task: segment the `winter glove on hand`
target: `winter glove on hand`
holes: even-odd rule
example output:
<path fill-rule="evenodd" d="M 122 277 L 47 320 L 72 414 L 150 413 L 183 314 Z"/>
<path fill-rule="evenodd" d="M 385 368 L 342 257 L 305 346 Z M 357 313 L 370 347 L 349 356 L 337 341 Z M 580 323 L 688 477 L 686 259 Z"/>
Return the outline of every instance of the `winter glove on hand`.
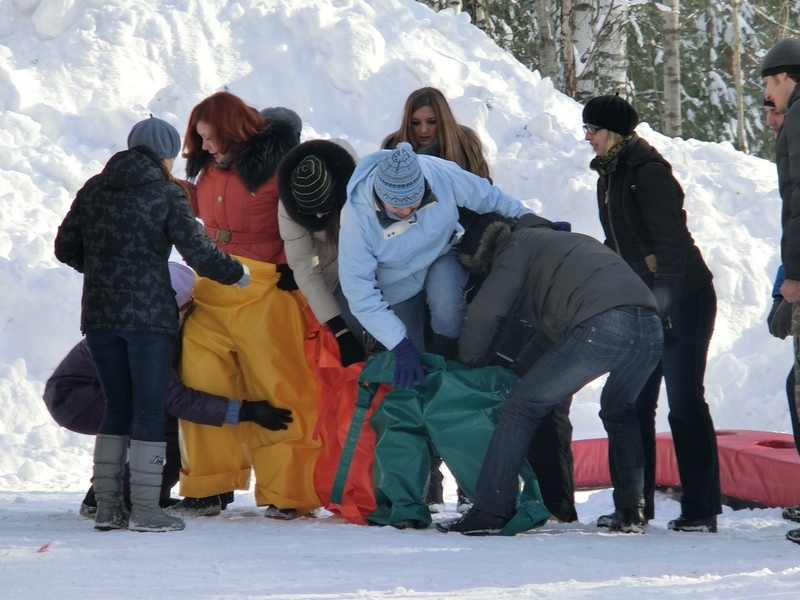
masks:
<path fill-rule="evenodd" d="M 775 337 L 783 340 L 791 334 L 792 316 L 792 305 L 781 298 L 778 297 L 774 299 L 773 305 L 768 318 L 769 333 Z"/>
<path fill-rule="evenodd" d="M 242 263 L 243 270 L 243 274 L 239 281 L 235 283 L 240 290 L 250 284 L 250 271 L 247 265 Z"/>
<path fill-rule="evenodd" d="M 398 388 L 413 389 L 415 378 L 419 380 L 421 385 L 425 384 L 424 374 L 418 352 L 410 339 L 406 337 L 396 346 L 392 350 L 395 360 L 395 367 L 393 377 L 393 385 Z"/>
<path fill-rule="evenodd" d="M 337 316 L 326 322 L 334 335 L 339 346 L 340 356 L 340 361 L 343 367 L 365 360 L 365 351 L 352 332 L 348 329 L 344 320 L 341 316 Z"/>
<path fill-rule="evenodd" d="M 280 275 L 279 279 L 276 285 L 278 289 L 285 291 L 294 291 L 299 289 L 296 283 L 292 269 L 290 268 L 288 264 L 278 264 L 276 270 Z"/>
<path fill-rule="evenodd" d="M 560 231 L 571 232 L 571 223 L 563 221 L 557 221 L 553 223 L 553 229 Z"/>
<path fill-rule="evenodd" d="M 288 423 L 292 423 L 291 410 L 273 407 L 268 401 L 245 401 L 242 402 L 239 414 L 239 422 L 251 421 L 269 430 L 273 431 L 284 430 L 288 429 Z"/>
<path fill-rule="evenodd" d="M 683 275 L 663 275 L 655 274 L 655 281 L 652 291 L 658 305 L 660 317 L 664 325 L 665 330 L 672 328 L 676 318 L 679 304 L 679 299 L 683 281 Z"/>

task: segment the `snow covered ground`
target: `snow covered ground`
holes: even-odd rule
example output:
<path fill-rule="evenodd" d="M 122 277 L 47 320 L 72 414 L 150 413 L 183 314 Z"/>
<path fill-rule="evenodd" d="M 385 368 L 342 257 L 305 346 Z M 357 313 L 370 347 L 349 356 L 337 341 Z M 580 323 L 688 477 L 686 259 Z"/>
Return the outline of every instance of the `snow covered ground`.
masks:
<path fill-rule="evenodd" d="M 665 523 L 679 513 L 678 503 L 661 496 L 655 519 L 644 536 L 598 534 L 592 520 L 612 508 L 608 490 L 580 494 L 579 525 L 551 525 L 515 538 L 474 539 L 452 534 L 357 527 L 333 517 L 280 523 L 262 518 L 251 494 L 241 493 L 224 516 L 189 521 L 184 532 L 171 534 L 98 533 L 76 513 L 90 475 L 92 439 L 57 428 L 40 401 L 44 380 L 79 338 L 80 276 L 53 259 L 54 233 L 80 185 L 124 145 L 130 126 L 151 112 L 183 130 L 193 104 L 224 87 L 258 108 L 281 105 L 295 109 L 304 121 L 303 138 L 345 137 L 361 155 L 374 151 L 384 136 L 398 127 L 404 100 L 413 89 L 429 84 L 444 90 L 459 121 L 479 131 L 497 184 L 547 218 L 572 221 L 574 230 L 601 237 L 594 199 L 595 174 L 587 168 L 592 154 L 581 132 L 581 107 L 491 43 L 465 16 L 434 12 L 411 0 L 173 0 L 0 0 L 0 453 L 0 598 L 121 598 L 642 598 L 691 593 L 705 598 L 798 597 L 800 548 L 783 539 L 788 528 L 777 509 L 733 512 L 726 507 L 717 535 L 668 533 Z M 779 263 L 780 208 L 774 164 L 737 153 L 730 145 L 664 138 L 644 124 L 637 129 L 671 161 L 686 192 L 690 228 L 715 277 L 719 309 L 706 380 L 708 399 L 717 428 L 789 431 L 783 381 L 791 363 L 791 344 L 770 338 L 764 322 L 772 279 Z M 602 437 L 596 382 L 577 396 L 572 411 L 576 438 Z M 663 399 L 657 427 L 668 431 Z"/>

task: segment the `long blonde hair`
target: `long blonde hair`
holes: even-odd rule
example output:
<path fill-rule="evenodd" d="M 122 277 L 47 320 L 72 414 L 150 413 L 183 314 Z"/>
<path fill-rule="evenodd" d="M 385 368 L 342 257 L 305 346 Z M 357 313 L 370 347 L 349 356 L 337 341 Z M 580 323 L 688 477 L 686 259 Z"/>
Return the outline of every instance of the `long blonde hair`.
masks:
<path fill-rule="evenodd" d="M 457 123 L 445 97 L 437 88 L 425 87 L 411 93 L 405 104 L 400 129 L 386 137 L 380 146 L 385 149 L 393 149 L 401 142 L 410 142 L 416 151 L 420 148 L 414 136 L 411 121 L 412 114 L 424 106 L 430 106 L 434 112 L 437 124 L 437 138 L 440 148 L 439 157 L 455 162 L 463 169 L 481 177 L 489 178 L 489 168 L 483 155 L 481 142 L 476 132 L 469 128 Z"/>

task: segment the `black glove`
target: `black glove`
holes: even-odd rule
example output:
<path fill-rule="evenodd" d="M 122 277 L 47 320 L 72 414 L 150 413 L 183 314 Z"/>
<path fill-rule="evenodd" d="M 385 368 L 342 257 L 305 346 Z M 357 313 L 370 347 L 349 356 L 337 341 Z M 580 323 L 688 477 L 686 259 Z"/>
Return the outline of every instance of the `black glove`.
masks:
<path fill-rule="evenodd" d="M 269 430 L 273 431 L 284 430 L 288 429 L 288 423 L 292 423 L 291 410 L 273 407 L 268 401 L 245 401 L 242 402 L 239 414 L 239 422 L 251 421 Z"/>
<path fill-rule="evenodd" d="M 392 350 L 395 360 L 395 365 L 393 377 L 393 385 L 400 388 L 413 389 L 415 379 L 419 379 L 421 385 L 425 384 L 424 372 L 420 360 L 420 356 L 412 341 L 407 336 L 396 346 Z"/>
<path fill-rule="evenodd" d="M 767 321 L 770 334 L 782 340 L 791 334 L 792 316 L 792 305 L 788 303 L 781 297 L 774 298 L 773 305 L 768 317 Z"/>
<path fill-rule="evenodd" d="M 340 356 L 340 361 L 343 367 L 365 360 L 365 353 L 364 349 L 355 336 L 347 327 L 342 316 L 336 316 L 325 323 L 334 335 L 339 346 Z"/>
<path fill-rule="evenodd" d="M 664 325 L 665 330 L 672 328 L 676 318 L 679 304 L 679 299 L 683 281 L 683 275 L 665 275 L 655 274 L 655 281 L 652 291 L 658 305 L 660 317 Z"/>
<path fill-rule="evenodd" d="M 279 279 L 276 285 L 278 289 L 285 291 L 294 291 L 299 289 L 296 283 L 292 269 L 290 268 L 288 264 L 278 264 L 276 270 L 280 275 Z"/>

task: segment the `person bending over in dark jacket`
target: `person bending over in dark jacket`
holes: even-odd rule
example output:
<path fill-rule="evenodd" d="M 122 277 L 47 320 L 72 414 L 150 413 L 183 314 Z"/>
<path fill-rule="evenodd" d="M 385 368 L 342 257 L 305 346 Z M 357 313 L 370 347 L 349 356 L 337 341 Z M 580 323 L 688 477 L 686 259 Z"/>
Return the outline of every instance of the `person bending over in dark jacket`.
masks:
<path fill-rule="evenodd" d="M 656 407 L 663 375 L 666 385 L 669 408 L 669 419 L 683 492 L 680 517 L 667 523 L 670 530 L 716 532 L 716 515 L 722 511 L 716 436 L 710 410 L 705 400 L 703 382 L 708 350 L 716 316 L 716 297 L 711 274 L 687 227 L 687 216 L 683 208 L 684 192 L 674 176 L 670 165 L 652 146 L 634 132 L 639 116 L 628 102 L 617 96 L 601 96 L 588 101 L 583 113 L 585 135 L 597 155 L 590 167 L 599 173 L 597 192 L 599 214 L 608 246 L 623 258 L 651 289 L 657 301 L 664 328 L 665 344 L 662 359 L 637 399 L 637 409 L 646 457 L 645 483 L 646 519 L 653 519 L 656 461 Z M 608 526 L 611 514 L 598 518 L 598 527 Z"/>
<path fill-rule="evenodd" d="M 554 344 L 549 348 L 535 337 L 522 352 L 533 365 L 509 393 L 480 470 L 474 507 L 460 520 L 437 524 L 437 529 L 475 535 L 498 533 L 514 515 L 519 474 L 532 438 L 544 417 L 559 403 L 593 380 L 609 372 L 601 397 L 600 415 L 609 438 L 609 462 L 616 510 L 611 527 L 612 531 L 643 533 L 644 529 L 644 454 L 634 405 L 636 397 L 661 357 L 663 334 L 656 301 L 648 288 L 620 257 L 589 236 L 556 231 L 552 223 L 534 215 L 523 215 L 516 224 L 492 214 L 476 218 L 460 243 L 459 260 L 469 271 L 490 273 L 469 308 L 459 343 L 459 360 L 468 365 L 481 365 L 501 318 L 514 311 Z M 544 350 L 540 358 L 532 357 L 538 347 Z"/>
<path fill-rule="evenodd" d="M 170 498 L 170 491 L 178 481 L 181 462 L 178 439 L 178 418 L 207 425 L 220 426 L 224 423 L 235 424 L 241 421 L 252 421 L 270 430 L 286 429 L 291 420 L 291 411 L 272 407 L 268 402 L 239 402 L 186 387 L 176 373 L 175 367 L 180 358 L 180 342 L 178 337 L 169 387 L 167 392 L 165 421 L 166 463 L 163 471 L 159 504 L 163 508 L 173 505 L 178 500 Z M 97 435 L 105 409 L 105 398 L 87 340 L 81 340 L 62 360 L 46 383 L 43 399 L 49 412 L 59 425 L 80 434 Z M 192 313 L 193 301 L 191 294 L 195 279 L 193 271 L 180 263 L 169 262 L 170 277 L 182 321 Z M 202 513 L 192 513 L 210 516 L 217 515 L 229 503 L 233 501 L 233 491 L 219 496 L 216 503 L 206 507 Z M 92 485 L 81 504 L 80 515 L 95 519 L 97 505 Z M 125 503 L 130 506 L 129 471 L 126 466 L 123 484 Z"/>

